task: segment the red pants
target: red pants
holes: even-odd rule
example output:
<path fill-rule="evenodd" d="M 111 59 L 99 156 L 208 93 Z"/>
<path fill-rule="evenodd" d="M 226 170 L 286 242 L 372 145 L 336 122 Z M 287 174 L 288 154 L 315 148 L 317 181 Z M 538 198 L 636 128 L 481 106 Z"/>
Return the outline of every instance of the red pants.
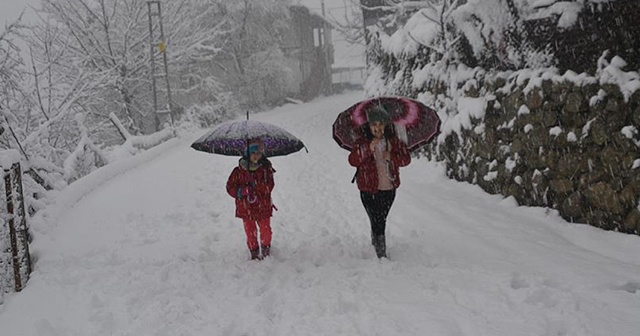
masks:
<path fill-rule="evenodd" d="M 256 250 L 259 248 L 257 227 L 259 227 L 261 246 L 271 246 L 272 232 L 270 225 L 270 218 L 261 219 L 257 221 L 243 218 L 243 222 L 246 235 L 247 239 L 247 245 L 250 250 Z"/>

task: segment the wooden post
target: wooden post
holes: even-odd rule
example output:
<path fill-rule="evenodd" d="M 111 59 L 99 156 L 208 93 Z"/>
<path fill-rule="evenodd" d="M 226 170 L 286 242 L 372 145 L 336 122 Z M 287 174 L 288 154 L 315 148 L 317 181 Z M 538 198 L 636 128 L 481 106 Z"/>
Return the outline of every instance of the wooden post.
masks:
<path fill-rule="evenodd" d="M 5 167 L 4 174 L 5 191 L 7 208 L 8 215 L 6 216 L 8 225 L 11 254 L 11 260 L 14 276 L 14 287 L 16 292 L 20 292 L 28 279 L 32 270 L 29 248 L 29 243 L 28 230 L 26 220 L 27 214 L 24 203 L 24 199 L 20 165 L 19 162 L 14 162 L 9 169 Z"/>
<path fill-rule="evenodd" d="M 13 165 L 13 171 L 15 175 L 15 179 L 14 181 L 16 188 L 18 207 L 19 212 L 20 216 L 20 221 L 18 231 L 19 237 L 21 241 L 24 252 L 23 258 L 26 268 L 26 273 L 27 280 L 31 273 L 32 269 L 29 247 L 29 241 L 27 224 L 26 220 L 27 218 L 27 214 L 24 202 L 24 193 L 23 189 L 21 168 L 18 162 Z"/>
<path fill-rule="evenodd" d="M 18 255 L 18 247 L 15 227 L 14 222 L 14 214 L 13 191 L 11 180 L 11 170 L 5 170 L 4 174 L 6 197 L 8 216 L 8 223 L 10 240 L 12 256 L 12 262 L 14 274 L 14 281 L 15 291 L 17 292 L 21 291 L 22 287 L 20 272 L 20 263 Z"/>

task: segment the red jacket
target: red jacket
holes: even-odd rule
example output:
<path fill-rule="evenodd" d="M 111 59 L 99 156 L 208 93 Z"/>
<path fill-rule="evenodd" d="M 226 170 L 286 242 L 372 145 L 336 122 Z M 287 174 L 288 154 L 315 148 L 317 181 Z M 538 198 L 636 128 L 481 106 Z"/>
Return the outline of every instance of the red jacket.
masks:
<path fill-rule="evenodd" d="M 272 204 L 271 193 L 274 187 L 274 182 L 273 175 L 274 171 L 269 161 L 263 158 L 260 165 L 255 171 L 251 172 L 241 164 L 233 170 L 228 179 L 226 186 L 227 192 L 231 197 L 235 198 L 236 210 L 235 216 L 239 218 L 257 220 L 272 217 Z M 249 187 L 250 193 L 248 196 L 238 198 L 238 188 Z"/>
<path fill-rule="evenodd" d="M 348 158 L 350 165 L 357 168 L 357 175 L 356 180 L 359 191 L 372 192 L 378 192 L 378 176 L 376 164 L 373 153 L 369 146 L 372 140 L 363 139 L 357 141 Z M 389 174 L 393 179 L 392 183 L 394 188 L 398 188 L 400 184 L 399 172 L 399 168 L 408 165 L 411 160 L 407 146 L 395 136 L 387 139 L 389 143 L 389 147 L 391 154 L 391 159 L 389 163 Z"/>

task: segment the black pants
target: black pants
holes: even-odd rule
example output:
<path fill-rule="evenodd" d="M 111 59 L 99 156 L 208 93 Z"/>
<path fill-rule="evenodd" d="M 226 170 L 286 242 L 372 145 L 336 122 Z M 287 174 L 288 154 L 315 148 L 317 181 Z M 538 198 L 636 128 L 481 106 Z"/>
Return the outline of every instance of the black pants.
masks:
<path fill-rule="evenodd" d="M 396 191 L 393 189 L 386 191 L 379 191 L 374 193 L 368 192 L 360 192 L 362 202 L 365 209 L 370 220 L 372 233 L 373 236 L 385 235 L 386 221 L 387 217 L 395 198 Z"/>

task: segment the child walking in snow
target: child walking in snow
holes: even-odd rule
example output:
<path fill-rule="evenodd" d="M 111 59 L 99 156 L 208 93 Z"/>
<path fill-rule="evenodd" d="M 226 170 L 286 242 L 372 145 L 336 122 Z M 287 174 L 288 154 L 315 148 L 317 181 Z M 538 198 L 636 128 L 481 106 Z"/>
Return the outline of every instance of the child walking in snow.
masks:
<path fill-rule="evenodd" d="M 233 169 L 227 181 L 226 188 L 229 195 L 235 199 L 236 211 L 236 217 L 242 218 L 251 260 L 261 259 L 270 256 L 272 233 L 270 222 L 273 209 L 271 193 L 274 187 L 273 175 L 275 171 L 272 167 L 271 163 L 264 155 L 264 143 L 259 139 L 254 139 L 249 141 L 247 153 L 239 161 L 239 165 Z M 258 228 L 259 229 L 260 243 L 258 239 Z"/>
<path fill-rule="evenodd" d="M 393 130 L 388 114 L 382 106 L 376 106 L 367 113 L 367 122 L 364 127 L 365 136 L 356 143 L 348 158 L 350 165 L 357 167 L 357 185 L 360 191 L 361 201 L 370 220 L 372 244 L 378 258 L 387 258 L 385 233 L 387 217 L 394 201 L 397 189 L 400 185 L 399 168 L 408 165 L 411 160 L 407 147 L 397 136 Z"/>

